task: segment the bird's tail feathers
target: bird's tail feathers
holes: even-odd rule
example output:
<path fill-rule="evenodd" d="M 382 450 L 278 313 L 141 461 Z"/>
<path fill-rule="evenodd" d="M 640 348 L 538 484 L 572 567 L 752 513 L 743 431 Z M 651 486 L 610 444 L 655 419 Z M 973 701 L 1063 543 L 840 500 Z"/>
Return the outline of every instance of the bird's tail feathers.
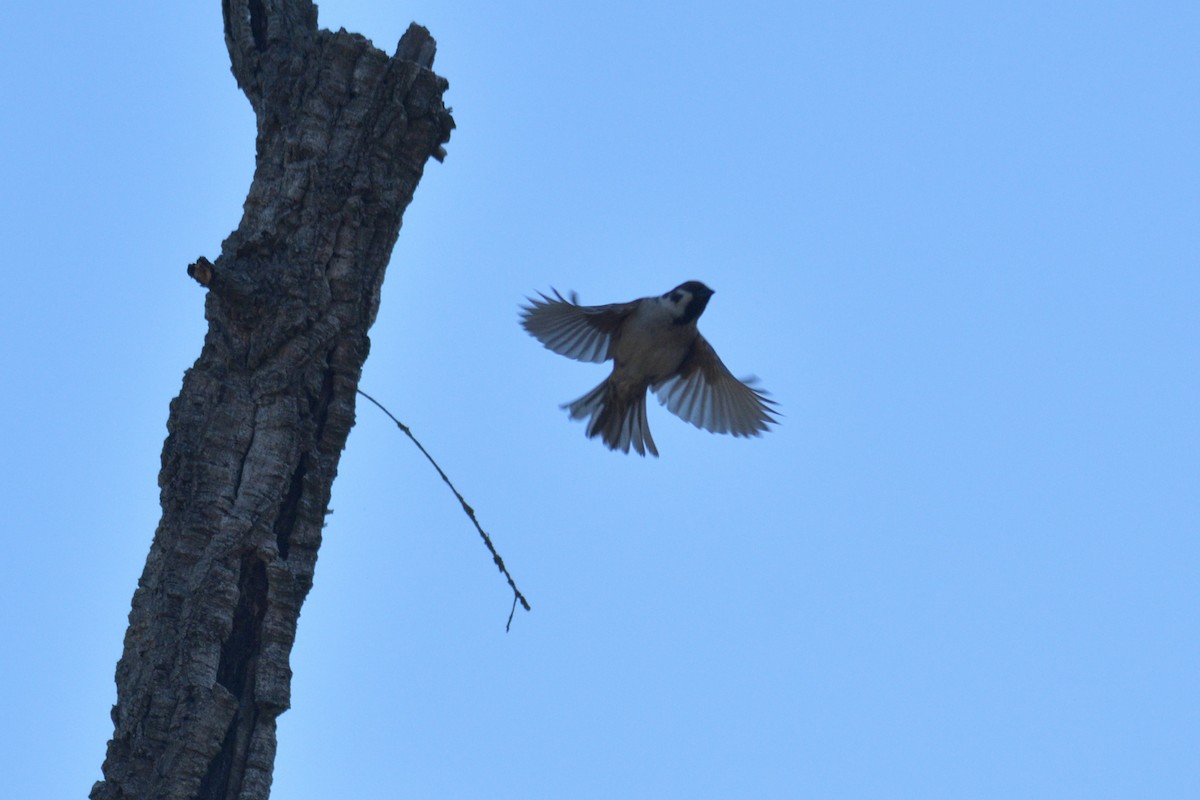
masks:
<path fill-rule="evenodd" d="M 631 447 L 641 455 L 659 456 L 650 432 L 646 412 L 646 386 L 638 387 L 634 390 L 622 389 L 607 379 L 594 389 L 579 399 L 563 405 L 572 419 L 588 419 L 587 436 L 591 438 L 598 436 L 611 449 L 628 453 Z"/>

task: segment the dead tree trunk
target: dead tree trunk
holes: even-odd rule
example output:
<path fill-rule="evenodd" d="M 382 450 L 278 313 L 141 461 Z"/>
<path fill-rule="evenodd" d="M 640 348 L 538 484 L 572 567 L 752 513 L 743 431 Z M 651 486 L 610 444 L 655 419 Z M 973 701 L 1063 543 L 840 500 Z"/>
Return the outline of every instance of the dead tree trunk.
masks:
<path fill-rule="evenodd" d="M 206 311 L 209 327 L 202 352 L 171 405 L 160 475 L 162 517 L 132 603 L 130 622 L 116 674 L 118 696 L 103 775 L 90 794 L 96 800 L 251 799 L 268 797 L 274 761 L 276 717 L 289 706 L 292 649 L 300 607 L 310 588 L 333 479 L 354 416 L 356 388 L 369 347 L 367 332 L 377 313 L 381 284 L 403 215 L 430 156 L 440 159 L 454 123 L 441 98 L 448 84 L 431 71 L 435 44 L 425 29 L 412 25 L 391 59 L 359 35 L 318 30 L 316 9 L 310 0 L 222 0 L 225 36 L 234 74 L 257 114 L 257 165 L 241 223 L 213 264 L 202 258 L 188 270 L 208 291 Z"/>

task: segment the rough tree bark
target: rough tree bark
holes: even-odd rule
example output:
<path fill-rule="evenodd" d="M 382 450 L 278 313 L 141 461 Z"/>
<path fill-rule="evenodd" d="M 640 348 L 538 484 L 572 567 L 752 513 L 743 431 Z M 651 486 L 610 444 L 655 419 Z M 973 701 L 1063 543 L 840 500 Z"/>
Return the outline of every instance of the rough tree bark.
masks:
<path fill-rule="evenodd" d="M 160 474 L 162 517 L 133 600 L 123 654 L 117 666 L 113 737 L 92 799 L 105 800 L 268 797 L 274 761 L 276 719 L 289 705 L 292 649 L 300 607 L 310 588 L 333 479 L 354 415 L 357 383 L 369 348 L 367 332 L 376 315 L 384 272 L 403 217 L 430 155 L 440 160 L 454 122 L 441 100 L 448 83 L 431 71 L 435 44 L 425 29 L 412 25 L 391 58 L 359 35 L 318 30 L 316 7 L 308 0 L 222 0 L 225 35 L 234 75 L 257 115 L 257 165 L 240 226 L 225 242 L 215 264 L 201 259 L 188 270 L 207 289 L 205 346 L 171 406 Z"/>

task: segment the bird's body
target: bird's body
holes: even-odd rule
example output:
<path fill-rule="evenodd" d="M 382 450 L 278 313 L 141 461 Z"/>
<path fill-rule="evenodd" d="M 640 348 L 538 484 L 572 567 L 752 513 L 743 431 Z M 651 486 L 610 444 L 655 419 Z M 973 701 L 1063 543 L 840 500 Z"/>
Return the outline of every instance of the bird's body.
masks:
<path fill-rule="evenodd" d="M 700 428 L 736 436 L 759 436 L 774 419 L 770 401 L 762 392 L 733 377 L 698 330 L 696 323 L 714 292 L 699 281 L 689 281 L 658 297 L 645 297 L 633 302 L 584 307 L 557 294 L 532 300 L 523 310 L 522 326 L 549 349 L 577 360 L 600 362 L 611 359 L 615 364 L 609 377 L 589 393 L 565 406 L 572 419 L 588 419 L 587 436 L 599 436 L 610 449 L 658 455 L 646 418 L 646 390 L 653 390 L 670 411 Z"/>

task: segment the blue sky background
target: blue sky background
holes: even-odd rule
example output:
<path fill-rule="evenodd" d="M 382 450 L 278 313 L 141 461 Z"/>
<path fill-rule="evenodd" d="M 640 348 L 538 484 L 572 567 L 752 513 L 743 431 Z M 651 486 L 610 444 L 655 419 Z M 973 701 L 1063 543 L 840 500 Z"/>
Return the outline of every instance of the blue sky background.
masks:
<path fill-rule="evenodd" d="M 511 595 L 455 501 L 414 447 L 364 402 L 334 489 L 332 516 L 293 655 L 293 708 L 280 719 L 274 797 L 1107 798 L 1200 796 L 1200 501 L 1200 226 L 1200 7 L 1193 3 L 447 3 L 321 2 L 321 25 L 360 31 L 389 52 L 411 19 L 431 28 L 458 125 L 445 164 L 430 163 L 395 249 L 362 385 L 410 425 L 472 503 L 535 609 L 503 632 Z M 236 227 L 253 169 L 254 120 L 228 69 L 218 2 L 130 3 L 50 2 L 9 7 L 0 76 L 5 142 L 0 161 L 5 277 L 0 306 L 6 440 L 0 475 L 8 533 L 0 569 L 4 780 L 12 797 L 82 797 L 100 775 L 127 612 L 159 514 L 156 479 L 168 405 L 203 342 L 202 292 L 183 271 Z M 516 325 L 523 296 L 553 286 L 598 304 L 660 293 L 689 278 L 718 290 L 700 325 L 735 374 L 758 374 L 787 414 L 775 432 L 751 442 L 704 434 L 651 404 L 660 460 L 610 454 L 556 407 L 600 382 L 605 369 L 551 355 Z"/>

